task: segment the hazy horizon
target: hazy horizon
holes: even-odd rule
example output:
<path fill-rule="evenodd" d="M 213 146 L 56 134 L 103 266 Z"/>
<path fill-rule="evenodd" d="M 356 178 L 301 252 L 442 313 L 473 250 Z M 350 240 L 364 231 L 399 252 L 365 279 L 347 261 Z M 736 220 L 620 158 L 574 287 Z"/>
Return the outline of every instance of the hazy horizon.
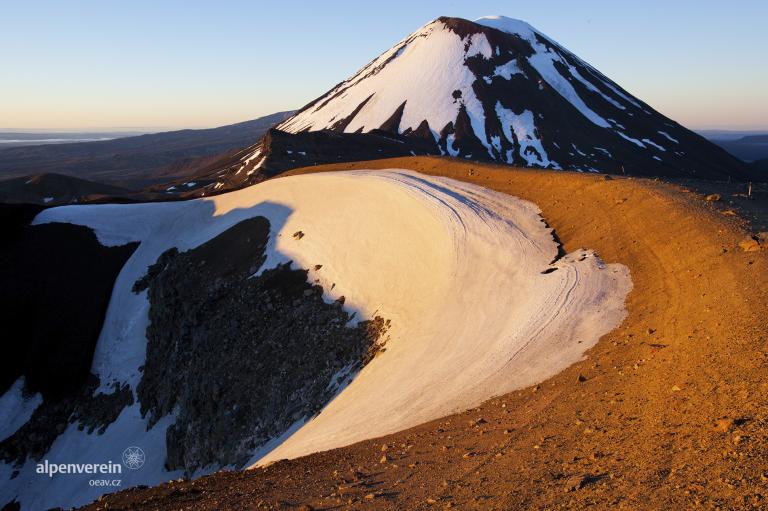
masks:
<path fill-rule="evenodd" d="M 187 129 L 207 129 L 225 126 L 226 125 L 204 126 L 188 127 L 184 126 L 166 127 L 108 127 L 58 128 L 4 128 L 0 127 L 0 134 L 26 133 L 29 134 L 50 134 L 54 133 L 71 134 L 87 134 L 85 133 L 98 134 L 107 133 L 140 135 Z M 715 134 L 736 134 L 740 135 L 757 134 L 763 134 L 768 133 L 768 127 L 762 128 L 736 129 L 713 127 L 704 127 L 700 128 L 696 127 L 686 126 L 688 128 L 698 133 Z M 235 121 L 233 124 L 243 121 Z"/>
<path fill-rule="evenodd" d="M 386 11 L 348 1 L 337 1 L 320 9 L 314 2 L 294 2 L 286 15 L 286 5 L 259 5 L 239 0 L 208 4 L 173 1 L 156 4 L 144 1 L 123 4 L 88 1 L 74 5 L 35 1 L 6 5 L 0 24 L 0 44 L 13 50 L 2 56 L 5 73 L 0 89 L 0 120 L 8 131 L 164 131 L 187 128 L 207 128 L 245 121 L 280 111 L 296 109 L 319 96 L 423 24 L 444 14 L 472 19 L 493 13 L 524 19 L 604 73 L 628 91 L 663 114 L 694 130 L 768 131 L 768 69 L 763 64 L 768 37 L 761 24 L 768 14 L 768 4 L 756 1 L 734 1 L 726 8 L 686 0 L 670 5 L 660 0 L 623 6 L 596 0 L 581 2 L 575 15 L 573 3 L 558 1 L 539 5 L 495 1 L 478 1 L 469 6 L 455 2 L 390 2 Z"/>

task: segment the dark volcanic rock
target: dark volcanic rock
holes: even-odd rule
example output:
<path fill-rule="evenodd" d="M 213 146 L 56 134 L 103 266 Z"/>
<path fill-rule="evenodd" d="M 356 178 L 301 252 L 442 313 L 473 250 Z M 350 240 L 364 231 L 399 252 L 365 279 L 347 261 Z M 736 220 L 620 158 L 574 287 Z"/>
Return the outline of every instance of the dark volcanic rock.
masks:
<path fill-rule="evenodd" d="M 103 433 L 109 424 L 115 421 L 124 407 L 134 404 L 133 394 L 128 385 L 114 385 L 111 393 L 102 393 L 94 394 L 99 385 L 99 379 L 90 373 L 87 381 L 78 389 L 63 395 L 45 398 L 43 403 L 35 410 L 29 420 L 12 435 L 0 442 L 0 460 L 21 466 L 27 458 L 40 460 L 50 448 L 57 437 L 72 423 L 77 423 L 80 430 L 87 429 L 89 434 L 95 431 L 99 434 Z"/>
<path fill-rule="evenodd" d="M 0 460 L 21 465 L 27 458 L 40 459 L 58 436 L 71 423 L 79 423 L 81 428 L 101 432 L 116 419 L 122 409 L 133 402 L 133 394 L 127 386 L 115 386 L 111 393 L 93 395 L 100 382 L 90 371 L 94 350 L 101 328 L 115 278 L 138 244 L 134 243 L 118 247 L 106 247 L 100 244 L 90 228 L 68 224 L 46 224 L 34 226 L 28 225 L 43 207 L 29 204 L 0 205 L 5 236 L 0 241 L 0 279 L 3 289 L 0 299 L 0 318 L 5 332 L 0 348 L 0 393 L 4 393 L 21 376 L 25 377 L 25 393 L 42 392 L 43 400 L 27 422 L 12 435 L 0 442 Z"/>
<path fill-rule="evenodd" d="M 124 188 L 88 181 L 70 176 L 55 174 L 42 174 L 0 181 L 0 203 L 10 204 L 15 203 L 37 204 L 49 206 L 82 202 L 95 202 L 107 197 L 112 198 L 130 196 L 133 192 Z"/>
<path fill-rule="evenodd" d="M 35 207 L 2 206 L 14 223 L 0 246 L 0 281 L 4 290 L 0 295 L 0 322 L 4 325 L 3 341 L 0 345 L 0 392 L 5 392 L 19 376 L 24 376 L 28 390 L 41 393 L 47 398 L 62 396 L 79 390 L 88 377 L 95 346 L 99 336 L 115 279 L 126 261 L 139 244 L 133 243 L 117 247 L 107 247 L 100 244 L 92 230 L 86 227 L 69 224 L 26 225 Z"/>
<path fill-rule="evenodd" d="M 0 250 L 4 250 L 6 247 L 11 245 L 21 238 L 35 216 L 45 208 L 37 204 L 0 204 L 0 223 L 3 227 L 3 236 L 0 236 Z"/>
<path fill-rule="evenodd" d="M 210 195 L 252 185 L 290 169 L 304 166 L 416 155 L 439 155 L 440 151 L 431 136 L 424 136 L 424 131 L 428 126 L 408 135 L 398 134 L 383 129 L 365 133 L 345 133 L 333 130 L 305 131 L 294 134 L 272 129 L 255 145 L 212 167 L 197 177 L 196 184 L 200 186 L 185 196 Z M 394 115 L 385 125 L 389 130 L 397 121 Z"/>
<path fill-rule="evenodd" d="M 323 302 L 321 287 L 308 284 L 306 270 L 292 270 L 287 264 L 253 276 L 264 261 L 264 252 L 269 234 L 269 222 L 260 216 L 242 222 L 195 249 L 180 253 L 174 249 L 165 252 L 134 287 L 136 293 L 147 288 L 150 304 L 146 364 L 137 391 L 143 414 L 148 414 L 151 425 L 176 409 L 177 419 L 167 432 L 167 467 L 191 473 L 204 466 L 244 465 L 262 443 L 284 432 L 291 424 L 317 413 L 339 389 L 342 377 L 358 371 L 382 345 L 377 341 L 389 325 L 380 317 L 347 328 L 350 316 L 337 305 Z"/>

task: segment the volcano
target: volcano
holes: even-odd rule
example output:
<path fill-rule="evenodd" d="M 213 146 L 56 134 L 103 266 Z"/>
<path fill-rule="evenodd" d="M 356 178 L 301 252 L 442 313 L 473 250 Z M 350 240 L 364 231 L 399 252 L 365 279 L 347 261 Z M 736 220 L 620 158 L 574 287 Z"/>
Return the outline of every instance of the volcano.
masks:
<path fill-rule="evenodd" d="M 410 151 L 409 140 L 429 147 L 413 154 L 429 153 L 519 166 L 647 176 L 695 177 L 709 179 L 746 178 L 744 164 L 715 145 L 651 108 L 561 45 L 523 21 L 494 15 L 473 21 L 443 16 L 423 26 L 357 72 L 277 126 L 277 130 L 304 136 L 308 132 L 330 131 L 342 134 L 406 137 L 398 142 Z M 262 141 L 238 157 L 230 172 L 252 171 L 270 162 L 268 144 Z M 319 163 L 344 160 L 336 147 L 330 157 L 319 157 Z M 373 149 L 372 159 L 387 156 L 386 150 Z"/>

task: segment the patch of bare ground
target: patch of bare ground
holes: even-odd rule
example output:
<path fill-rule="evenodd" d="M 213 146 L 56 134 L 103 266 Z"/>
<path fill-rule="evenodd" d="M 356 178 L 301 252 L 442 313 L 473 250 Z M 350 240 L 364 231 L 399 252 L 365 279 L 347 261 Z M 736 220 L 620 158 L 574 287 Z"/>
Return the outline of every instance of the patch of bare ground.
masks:
<path fill-rule="evenodd" d="M 300 169 L 291 173 L 362 168 L 406 168 L 468 181 L 536 202 L 569 252 L 583 246 L 596 249 L 605 261 L 628 265 L 635 286 L 627 300 L 629 315 L 619 328 L 602 338 L 584 360 L 537 386 L 492 399 L 479 407 L 382 438 L 242 472 L 221 472 L 201 479 L 125 491 L 92 504 L 89 509 L 322 509 L 692 509 L 765 509 L 768 505 L 768 296 L 768 250 L 746 252 L 738 246 L 746 235 L 744 220 L 718 213 L 700 197 L 658 182 L 561 172 L 516 169 L 437 158 L 404 158 Z"/>
<path fill-rule="evenodd" d="M 669 181 L 679 186 L 684 193 L 697 193 L 724 216 L 738 216 L 748 221 L 753 231 L 757 233 L 768 231 L 768 182 L 755 182 L 751 183 L 711 181 L 687 179 L 675 179 Z"/>

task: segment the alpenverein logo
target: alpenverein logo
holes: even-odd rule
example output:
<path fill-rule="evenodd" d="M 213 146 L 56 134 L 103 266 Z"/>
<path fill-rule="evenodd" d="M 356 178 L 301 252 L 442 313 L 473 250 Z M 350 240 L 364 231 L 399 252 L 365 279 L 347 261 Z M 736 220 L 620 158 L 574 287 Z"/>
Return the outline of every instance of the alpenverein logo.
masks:
<path fill-rule="evenodd" d="M 145 461 L 145 453 L 140 447 L 132 446 L 125 449 L 122 455 L 123 464 L 129 469 L 134 470 L 140 469 L 144 465 Z"/>

